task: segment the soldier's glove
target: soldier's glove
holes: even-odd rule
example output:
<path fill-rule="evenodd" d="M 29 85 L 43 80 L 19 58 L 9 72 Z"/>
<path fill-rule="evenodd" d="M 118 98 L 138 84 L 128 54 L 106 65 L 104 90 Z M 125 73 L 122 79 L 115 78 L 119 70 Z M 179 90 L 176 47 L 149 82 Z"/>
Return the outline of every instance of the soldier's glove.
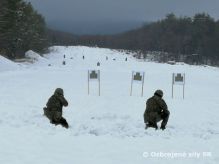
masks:
<path fill-rule="evenodd" d="M 158 114 L 162 116 L 164 112 L 164 111 L 165 110 L 161 109 Z"/>

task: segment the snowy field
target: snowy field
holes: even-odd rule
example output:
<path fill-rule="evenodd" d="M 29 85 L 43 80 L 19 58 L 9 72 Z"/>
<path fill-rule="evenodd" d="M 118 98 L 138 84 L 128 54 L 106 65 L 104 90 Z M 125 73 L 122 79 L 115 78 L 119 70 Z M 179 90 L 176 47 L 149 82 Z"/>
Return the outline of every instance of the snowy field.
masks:
<path fill-rule="evenodd" d="M 93 164 L 186 164 L 219 164 L 219 69 L 214 67 L 194 66 L 183 64 L 172 65 L 147 62 L 139 62 L 130 56 L 114 50 L 83 47 L 52 47 L 50 54 L 45 54 L 43 58 L 29 51 L 29 58 L 34 58 L 33 63 L 13 63 L 0 56 L 0 155 L 0 164 Z M 164 98 L 171 112 L 166 131 L 150 129 L 146 131 L 144 127 L 143 116 L 146 100 L 151 97 L 156 89 L 162 89 L 164 93 Z M 69 106 L 63 110 L 64 116 L 70 124 L 70 130 L 50 124 L 47 118 L 43 116 L 43 108 L 49 98 L 57 87 L 63 88 L 66 98 L 69 102 Z M 130 96 L 131 77 L 132 71 L 145 71 L 145 77 L 144 94 L 141 98 L 141 85 L 133 83 L 133 96 Z M 185 92 L 185 99 L 182 98 L 182 86 L 174 86 L 174 98 L 172 99 L 171 91 L 172 85 L 172 75 L 174 73 L 185 73 L 186 77 Z M 98 96 L 98 82 L 90 82 L 90 95 L 88 95 L 88 70 L 100 69 L 100 96 Z M 64 59 L 67 65 L 61 65 Z M 96 63 L 100 62 L 99 68 Z M 127 56 L 128 61 L 124 61 Z"/>

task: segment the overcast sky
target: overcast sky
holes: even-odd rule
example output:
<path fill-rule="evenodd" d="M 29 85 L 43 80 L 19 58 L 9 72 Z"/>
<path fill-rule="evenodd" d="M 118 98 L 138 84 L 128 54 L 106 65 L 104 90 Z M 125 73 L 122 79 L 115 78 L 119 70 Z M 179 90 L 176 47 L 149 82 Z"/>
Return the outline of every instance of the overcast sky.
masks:
<path fill-rule="evenodd" d="M 31 2 L 35 9 L 46 18 L 47 21 L 59 20 L 82 21 L 99 21 L 103 20 L 126 21 L 152 21 L 164 18 L 166 14 L 172 12 L 178 16 L 192 16 L 196 13 L 205 12 L 217 20 L 219 19 L 219 0 L 26 0 Z"/>

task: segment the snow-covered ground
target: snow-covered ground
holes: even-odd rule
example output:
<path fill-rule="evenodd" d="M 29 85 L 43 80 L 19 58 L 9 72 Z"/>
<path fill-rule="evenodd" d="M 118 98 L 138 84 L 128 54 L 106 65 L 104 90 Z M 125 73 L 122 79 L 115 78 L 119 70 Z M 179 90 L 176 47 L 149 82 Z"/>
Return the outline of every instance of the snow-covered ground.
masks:
<path fill-rule="evenodd" d="M 146 164 L 161 164 L 165 163 L 172 164 L 192 164 L 196 162 L 200 164 L 219 164 L 219 69 L 214 67 L 192 66 L 184 64 L 174 65 L 162 64 L 147 62 L 138 62 L 130 56 L 114 50 L 83 47 L 52 47 L 50 54 L 45 54 L 43 59 L 30 51 L 28 57 L 33 58 L 34 63 L 19 64 L 11 62 L 0 56 L 0 164 L 69 164 L 73 163 L 82 164 Z M 171 114 L 167 127 L 165 131 L 151 129 L 145 130 L 143 120 L 146 100 L 151 97 L 156 89 L 162 89 Z M 64 109 L 64 115 L 71 127 L 67 129 L 50 124 L 47 118 L 43 116 L 43 108 L 49 98 L 57 87 L 63 88 L 66 98 L 69 102 L 69 106 Z M 186 73 L 185 99 L 182 98 L 182 86 L 174 86 L 174 100 L 171 96 L 172 78 L 172 72 Z M 141 85 L 133 84 L 133 96 L 130 96 L 131 77 L 132 71 L 145 71 L 144 97 L 141 97 Z M 101 96 L 98 96 L 98 82 L 90 82 L 90 95 L 88 95 L 88 70 L 100 69 L 100 86 Z M 97 67 L 97 62 L 100 62 L 100 67 Z M 129 61 L 124 61 L 127 56 Z M 64 60 L 67 65 L 62 65 Z"/>

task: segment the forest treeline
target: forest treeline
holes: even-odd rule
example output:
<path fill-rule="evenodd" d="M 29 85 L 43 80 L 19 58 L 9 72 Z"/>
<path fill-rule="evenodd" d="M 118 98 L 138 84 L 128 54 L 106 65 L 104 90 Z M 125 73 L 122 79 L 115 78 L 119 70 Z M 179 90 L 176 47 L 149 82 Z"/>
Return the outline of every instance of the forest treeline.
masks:
<path fill-rule="evenodd" d="M 4 55 L 11 59 L 24 57 L 25 52 L 31 49 L 38 52 L 42 51 L 47 47 L 49 43 L 47 37 L 47 33 L 46 24 L 44 18 L 34 10 L 31 4 L 23 1 L 24 0 L 0 0 L 0 54 Z"/>
<path fill-rule="evenodd" d="M 147 58 L 147 54 L 151 54 L 155 56 L 158 61 L 165 62 L 170 60 L 201 64 L 219 65 L 219 21 L 214 19 L 206 13 L 199 13 L 191 17 L 177 17 L 172 13 L 167 15 L 164 19 L 144 25 L 140 28 L 119 34 L 113 35 L 87 35 L 81 36 L 53 30 L 47 28 L 44 18 L 33 8 L 31 4 L 22 0 L 0 0 L 0 54 L 4 55 L 11 59 L 24 57 L 25 52 L 31 49 L 37 52 L 42 52 L 47 49 L 47 47 L 54 45 L 79 45 L 105 47 L 103 48 L 121 49 L 130 50 L 139 52 L 139 57 L 143 58 Z"/>
<path fill-rule="evenodd" d="M 146 25 L 138 29 L 126 32 L 118 35 L 104 36 L 84 36 L 80 37 L 77 43 L 82 45 L 104 47 L 116 49 L 136 50 L 140 51 L 144 54 L 143 57 L 147 57 L 146 53 L 151 53 L 159 56 L 157 58 L 165 63 L 168 59 L 169 60 L 188 62 L 192 64 L 202 64 L 219 65 L 219 21 L 216 21 L 211 17 L 208 14 L 202 13 L 197 14 L 193 17 L 177 17 L 172 13 L 167 15 L 165 19 L 160 20 Z"/>

